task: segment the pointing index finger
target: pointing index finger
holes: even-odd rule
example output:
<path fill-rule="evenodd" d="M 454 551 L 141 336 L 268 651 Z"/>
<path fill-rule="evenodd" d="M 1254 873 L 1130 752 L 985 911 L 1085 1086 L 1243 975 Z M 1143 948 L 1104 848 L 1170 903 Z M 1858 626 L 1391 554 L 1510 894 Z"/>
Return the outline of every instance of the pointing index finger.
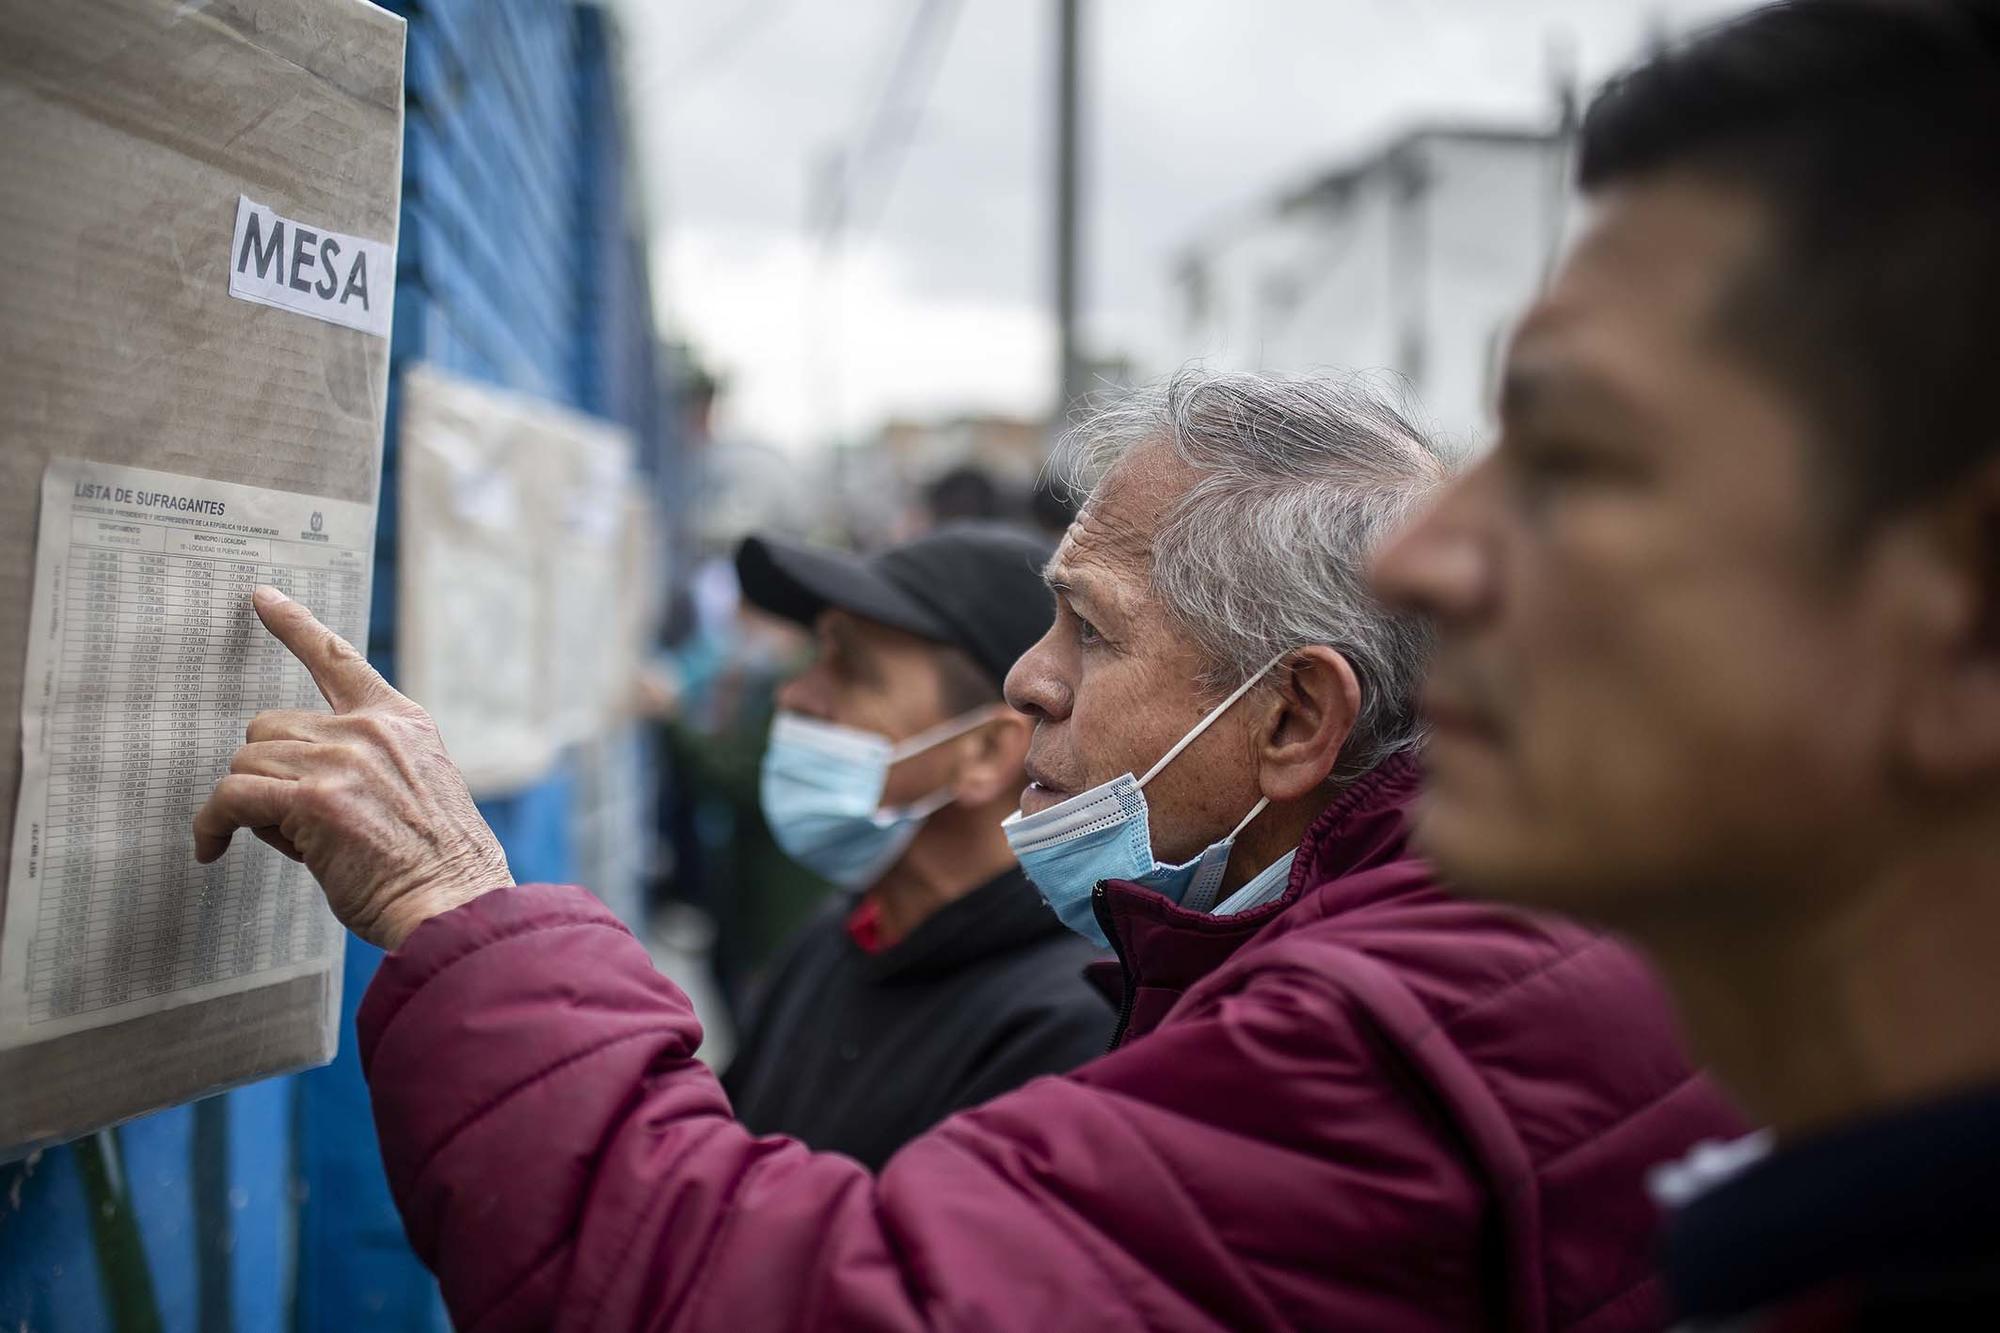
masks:
<path fill-rule="evenodd" d="M 345 713 L 395 693 L 367 661 L 363 654 L 317 619 L 310 610 L 274 587 L 261 585 L 253 590 L 253 604 L 263 624 L 308 670 L 323 697 L 336 713 Z"/>

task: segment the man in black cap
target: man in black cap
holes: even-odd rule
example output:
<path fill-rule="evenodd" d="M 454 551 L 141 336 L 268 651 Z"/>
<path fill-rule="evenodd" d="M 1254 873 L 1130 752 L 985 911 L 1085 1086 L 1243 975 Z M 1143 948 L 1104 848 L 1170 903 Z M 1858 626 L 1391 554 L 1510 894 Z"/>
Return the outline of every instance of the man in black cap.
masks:
<path fill-rule="evenodd" d="M 1054 916 L 1020 872 L 1000 827 L 1019 799 L 1031 725 L 1002 701 L 1001 688 L 1012 662 L 1048 630 L 1054 609 L 1040 572 L 1052 550 L 1043 540 L 995 524 L 956 524 L 866 558 L 764 537 L 746 539 L 736 559 L 744 598 L 753 605 L 811 628 L 819 647 L 814 662 L 782 688 L 762 775 L 762 806 L 775 838 L 792 857 L 853 893 L 803 931 L 776 968 L 723 1081 L 739 1118 L 757 1133 L 782 1133 L 878 1167 L 906 1141 L 948 1115 L 1045 1073 L 1066 1071 L 1105 1050 L 1113 1014 L 1081 977 L 1093 949 Z"/>

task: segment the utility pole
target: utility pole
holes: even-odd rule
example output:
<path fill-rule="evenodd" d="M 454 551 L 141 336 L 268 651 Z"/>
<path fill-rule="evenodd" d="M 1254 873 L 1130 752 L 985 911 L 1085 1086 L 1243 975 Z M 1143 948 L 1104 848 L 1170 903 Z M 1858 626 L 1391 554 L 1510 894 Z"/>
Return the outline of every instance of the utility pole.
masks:
<path fill-rule="evenodd" d="M 1568 28 L 1553 28 L 1543 43 L 1542 61 L 1548 72 L 1549 96 L 1556 106 L 1555 150 L 1549 154 L 1549 178 L 1542 205 L 1542 275 L 1537 287 L 1547 287 L 1556 270 L 1556 259 L 1562 252 L 1563 234 L 1570 215 L 1570 174 L 1575 165 L 1578 108 L 1581 103 L 1577 87 L 1576 58 L 1576 33 Z"/>
<path fill-rule="evenodd" d="M 1079 249 L 1080 180 L 1080 104 L 1079 88 L 1081 0 L 1058 0 L 1058 54 L 1055 207 L 1055 299 L 1059 363 L 1055 425 L 1059 430 L 1087 390 L 1077 325 L 1082 266 Z"/>
<path fill-rule="evenodd" d="M 804 287 L 806 306 L 801 326 L 804 335 L 803 362 L 806 372 L 806 400 L 811 416 L 807 433 L 825 440 L 836 513 L 843 533 L 849 529 L 847 460 L 841 430 L 841 364 L 845 349 L 840 297 L 843 278 L 843 243 L 850 205 L 847 154 L 838 143 L 823 145 L 808 161 L 806 229 L 809 272 Z"/>

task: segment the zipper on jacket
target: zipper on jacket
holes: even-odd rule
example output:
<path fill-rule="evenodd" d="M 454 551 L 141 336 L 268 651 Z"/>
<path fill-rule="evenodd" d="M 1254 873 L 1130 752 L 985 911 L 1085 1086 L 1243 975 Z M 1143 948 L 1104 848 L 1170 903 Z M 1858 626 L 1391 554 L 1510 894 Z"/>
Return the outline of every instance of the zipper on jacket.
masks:
<path fill-rule="evenodd" d="M 1105 936 L 1120 966 L 1123 992 L 1117 1020 L 1106 1053 L 1117 1050 L 1129 1027 L 1135 1006 L 1136 976 L 1126 956 L 1118 935 L 1113 931 L 1104 884 L 1101 880 L 1093 887 L 1092 898 L 1093 914 Z"/>

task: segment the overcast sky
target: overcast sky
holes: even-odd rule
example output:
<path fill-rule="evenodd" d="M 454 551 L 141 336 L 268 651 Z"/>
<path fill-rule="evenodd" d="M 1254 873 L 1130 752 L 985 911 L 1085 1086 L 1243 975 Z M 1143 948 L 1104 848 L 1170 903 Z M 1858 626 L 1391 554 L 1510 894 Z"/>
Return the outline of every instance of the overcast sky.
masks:
<path fill-rule="evenodd" d="M 812 163 L 863 141 L 896 53 L 924 0 L 623 0 L 638 149 L 650 199 L 657 292 L 668 329 L 691 340 L 730 383 L 723 424 L 731 433 L 802 449 L 830 439 L 829 415 L 851 439 L 889 415 L 986 409 L 1041 414 L 1054 398 L 1050 199 L 1055 0 L 943 0 L 950 27 L 910 136 L 851 175 L 853 227 L 831 261 L 805 231 Z M 1623 62 L 1655 27 L 1673 30 L 1747 7 L 1742 0 L 1085 0 L 1086 325 L 1091 350 L 1160 370 L 1178 361 L 1169 275 L 1175 255 L 1195 237 L 1277 189 L 1372 147 L 1411 122 L 1439 119 L 1537 125 L 1551 115 L 1551 48 L 1568 48 L 1587 85 Z"/>

